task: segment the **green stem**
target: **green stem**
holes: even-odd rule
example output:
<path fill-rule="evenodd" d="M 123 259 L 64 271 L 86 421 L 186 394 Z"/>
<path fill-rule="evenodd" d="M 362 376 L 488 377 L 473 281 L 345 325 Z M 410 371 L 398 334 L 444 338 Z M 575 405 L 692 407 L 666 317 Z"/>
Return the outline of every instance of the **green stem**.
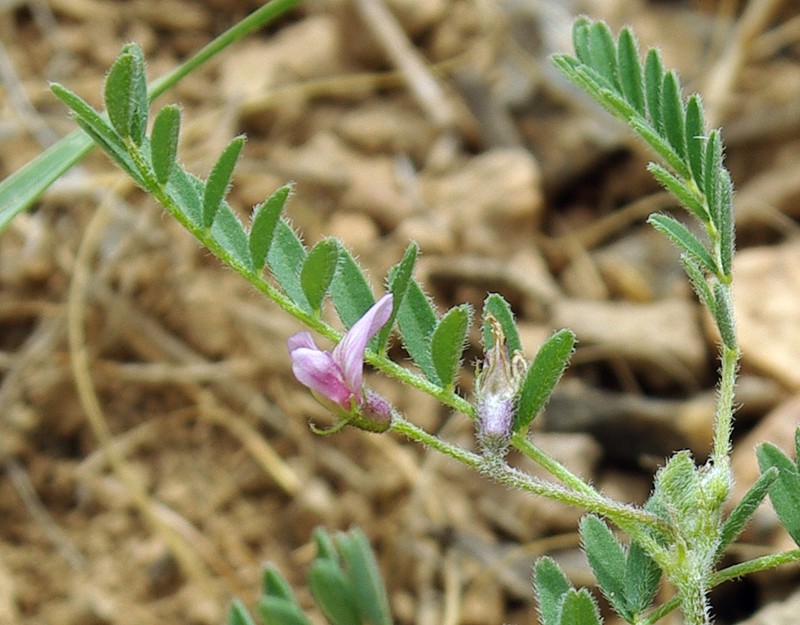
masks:
<path fill-rule="evenodd" d="M 152 82 L 148 89 L 148 98 L 151 102 L 165 91 L 173 86 L 184 77 L 228 46 L 238 40 L 263 26 L 290 9 L 299 4 L 302 0 L 271 0 L 217 37 L 181 65 L 168 74 Z"/>
<path fill-rule="evenodd" d="M 721 355 L 721 365 L 719 393 L 714 425 L 713 460 L 714 464 L 721 467 L 727 464 L 731 448 L 734 397 L 739 355 L 739 350 L 723 345 Z"/>
<path fill-rule="evenodd" d="M 715 573 L 711 578 L 709 589 L 713 588 L 725 582 L 782 565 L 800 561 L 800 549 L 796 549 L 760 557 L 749 561 L 730 566 Z M 644 618 L 638 621 L 635 625 L 653 625 L 681 605 L 680 596 L 676 595 L 650 613 Z"/>
<path fill-rule="evenodd" d="M 545 482 L 508 465 L 504 461 L 488 458 L 450 443 L 427 432 L 395 413 L 392 422 L 391 429 L 414 441 L 443 453 L 474 469 L 496 481 L 518 490 L 522 490 L 599 514 L 610 519 L 616 524 L 638 538 L 644 535 L 643 528 L 651 528 L 668 535 L 669 529 L 663 521 L 654 515 L 638 508 L 607 499 L 592 489 L 588 492 L 576 490 L 552 483 Z"/>
<path fill-rule="evenodd" d="M 589 495 L 598 495 L 597 491 L 590 485 L 559 462 L 534 445 L 526 436 L 520 433 L 516 433 L 512 438 L 512 443 L 519 451 L 539 465 L 570 488 L 576 491 Z"/>

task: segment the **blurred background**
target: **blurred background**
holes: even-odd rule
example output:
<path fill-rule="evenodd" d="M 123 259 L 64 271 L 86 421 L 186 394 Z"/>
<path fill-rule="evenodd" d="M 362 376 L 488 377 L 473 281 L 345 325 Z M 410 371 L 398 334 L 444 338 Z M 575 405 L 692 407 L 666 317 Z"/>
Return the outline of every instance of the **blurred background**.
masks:
<path fill-rule="evenodd" d="M 639 504 L 648 496 L 653 472 L 674 449 L 690 448 L 701 461 L 708 450 L 715 395 L 717 340 L 682 275 L 677 252 L 642 222 L 650 212 L 678 209 L 644 170 L 650 156 L 621 126 L 558 76 L 547 58 L 571 50 L 570 25 L 579 13 L 634 27 L 642 47 L 657 46 L 688 90 L 702 93 L 710 125 L 722 127 L 737 195 L 736 309 L 744 352 L 737 418 L 737 497 L 758 474 L 753 447 L 766 439 L 789 451 L 800 414 L 800 11 L 796 0 L 308 0 L 271 27 L 233 45 L 155 103 L 179 102 L 184 111 L 180 157 L 190 170 L 204 176 L 233 135 L 248 134 L 229 200 L 243 216 L 288 179 L 297 185 L 287 213 L 310 244 L 327 234 L 339 237 L 355 252 L 378 290 L 410 239 L 424 252 L 416 274 L 440 308 L 469 301 L 478 311 L 487 292 L 500 292 L 513 304 L 529 358 L 555 328 L 572 327 L 580 341 L 571 369 L 533 432 L 537 443 L 612 496 Z M 536 623 L 529 569 L 539 555 L 554 556 L 578 585 L 592 582 L 575 530 L 580 511 L 510 491 L 397 437 L 345 430 L 329 438 L 315 436 L 306 423 L 329 424 L 330 419 L 291 375 L 284 341 L 300 328 L 205 251 L 96 150 L 0 236 L 0 623 L 83 624 L 219 624 L 232 597 L 255 600 L 262 562 L 275 562 L 311 606 L 304 584 L 312 528 L 362 526 L 376 549 L 398 625 L 487 625 Z M 252 0 L 1 0 L 0 5 L 0 176 L 6 177 L 76 127 L 47 88 L 57 80 L 99 107 L 104 74 L 124 42 L 143 45 L 151 79 L 164 74 L 261 4 Z M 791 567 L 726 585 L 713 595 L 718 623 L 796 623 L 798 570 Z M 418 425 L 465 446 L 473 445 L 472 423 L 426 397 L 373 374 L 368 380 Z M 769 508 L 763 508 L 725 563 L 793 547 Z M 473 334 L 460 390 L 468 396 L 481 341 Z M 744 621 L 769 603 L 771 612 Z"/>

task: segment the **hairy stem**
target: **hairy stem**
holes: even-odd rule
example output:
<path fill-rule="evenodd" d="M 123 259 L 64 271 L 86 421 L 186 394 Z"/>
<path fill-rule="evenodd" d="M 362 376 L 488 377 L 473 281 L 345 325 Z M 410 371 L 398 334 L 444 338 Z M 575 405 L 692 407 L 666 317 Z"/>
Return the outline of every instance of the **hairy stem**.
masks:
<path fill-rule="evenodd" d="M 726 462 L 731 449 L 731 441 L 733 421 L 734 403 L 734 393 L 738 366 L 739 350 L 723 345 L 721 355 L 721 365 L 718 404 L 715 416 L 713 450 L 712 454 L 714 465 L 723 466 Z"/>
<path fill-rule="evenodd" d="M 650 513 L 635 507 L 608 499 L 590 487 L 588 492 L 583 488 L 579 491 L 559 485 L 543 481 L 495 459 L 489 458 L 453 444 L 431 434 L 408 421 L 399 415 L 395 414 L 392 421 L 391 429 L 419 443 L 443 453 L 500 483 L 563 503 L 579 507 L 606 517 L 638 539 L 648 542 L 653 541 L 643 530 L 649 528 L 668 535 L 671 531 L 662 520 Z"/>

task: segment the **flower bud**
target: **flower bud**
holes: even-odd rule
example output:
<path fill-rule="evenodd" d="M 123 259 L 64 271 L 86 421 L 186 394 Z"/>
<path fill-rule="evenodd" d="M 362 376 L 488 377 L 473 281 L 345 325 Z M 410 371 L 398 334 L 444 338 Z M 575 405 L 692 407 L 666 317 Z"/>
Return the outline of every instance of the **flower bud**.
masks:
<path fill-rule="evenodd" d="M 502 326 L 492 315 L 487 315 L 487 321 L 490 325 L 493 338 L 493 346 L 486 350 L 484 362 L 477 375 L 476 388 L 477 438 L 485 455 L 500 457 L 505 455 L 512 436 L 518 391 L 526 369 L 526 365 L 520 353 L 516 352 L 510 358 Z"/>

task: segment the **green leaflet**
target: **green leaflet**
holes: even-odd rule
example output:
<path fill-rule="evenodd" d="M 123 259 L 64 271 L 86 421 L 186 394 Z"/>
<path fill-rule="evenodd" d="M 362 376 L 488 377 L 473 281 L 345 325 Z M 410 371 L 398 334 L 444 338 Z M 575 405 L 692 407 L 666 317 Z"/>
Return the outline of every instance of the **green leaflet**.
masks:
<path fill-rule="evenodd" d="M 296 599 L 289 583 L 273 564 L 269 563 L 264 568 L 262 575 L 261 594 L 267 596 L 272 596 L 291 601 Z"/>
<path fill-rule="evenodd" d="M 715 313 L 715 302 L 713 294 L 705 275 L 698 264 L 688 254 L 681 254 L 681 262 L 691 284 L 701 303 L 714 315 Z"/>
<path fill-rule="evenodd" d="M 467 332 L 469 328 L 472 309 L 467 303 L 450 309 L 439 321 L 432 335 L 430 349 L 432 361 L 442 387 L 448 389 L 453 387 L 462 362 L 462 355 L 466 345 Z"/>
<path fill-rule="evenodd" d="M 240 600 L 236 599 L 232 603 L 229 611 L 228 620 L 228 625 L 256 625 L 243 603 Z"/>
<path fill-rule="evenodd" d="M 316 602 L 331 625 L 357 625 L 361 623 L 353 593 L 353 585 L 344 572 L 335 562 L 327 559 L 317 559 L 310 568 L 308 578 L 310 589 Z"/>
<path fill-rule="evenodd" d="M 391 625 L 392 621 L 384 583 L 374 555 L 366 536 L 358 527 L 346 533 L 341 533 L 336 536 L 336 544 L 340 552 L 345 569 L 351 581 L 356 607 L 362 623 L 369 625 Z"/>
<path fill-rule="evenodd" d="M 300 283 L 300 269 L 304 263 L 307 251 L 298 236 L 284 218 L 280 218 L 275 227 L 272 243 L 267 254 L 267 264 L 273 276 L 289 298 L 302 309 L 309 313 L 313 312 L 306 299 Z"/>
<path fill-rule="evenodd" d="M 145 135 L 148 113 L 148 104 L 144 57 L 141 48 L 138 44 L 127 44 L 113 63 L 106 77 L 104 88 L 104 101 L 108 115 L 112 125 L 123 139 L 131 139 L 136 146 L 141 145 Z"/>
<path fill-rule="evenodd" d="M 307 618 L 298 604 L 281 597 L 275 596 L 264 596 L 259 599 L 257 605 L 258 613 L 263 623 L 270 625 L 312 625 L 311 621 Z"/>
<path fill-rule="evenodd" d="M 757 456 L 760 469 L 764 473 L 774 466 L 778 471 L 778 477 L 769 490 L 769 495 L 772 505 L 782 524 L 794 541 L 800 546 L 800 474 L 797 463 L 789 458 L 786 454 L 771 443 L 763 443 L 757 449 Z M 798 440 L 799 428 L 796 433 L 795 454 L 800 450 L 800 444 Z"/>
<path fill-rule="evenodd" d="M 254 209 L 250 230 L 248 236 L 248 244 L 254 268 L 257 272 L 261 272 L 266 264 L 268 253 L 271 247 L 275 230 L 289 196 L 294 186 L 290 183 L 279 188 L 266 200 Z"/>
<path fill-rule="evenodd" d="M 54 82 L 51 86 L 52 92 L 71 109 L 72 114 L 76 121 L 91 139 L 105 150 L 107 154 L 117 162 L 119 166 L 139 184 L 144 187 L 143 180 L 118 134 L 98 112 L 76 94 Z"/>
<path fill-rule="evenodd" d="M 701 97 L 697 94 L 693 94 L 687 101 L 686 105 L 685 126 L 687 154 L 693 179 L 698 189 L 703 189 L 703 176 L 704 154 L 706 135 L 705 123 Z"/>
<path fill-rule="evenodd" d="M 779 469 L 775 466 L 769 466 L 766 470 L 762 469 L 762 474 L 752 486 L 727 518 L 721 532 L 719 545 L 717 549 L 717 558 L 721 557 L 726 549 L 739 535 L 757 508 L 764 499 L 779 476 Z"/>
<path fill-rule="evenodd" d="M 650 49 L 646 56 L 644 71 L 644 81 L 648 116 L 653 129 L 658 133 L 663 131 L 663 121 L 661 104 L 662 100 L 661 95 L 665 70 L 660 55 L 656 49 Z"/>
<path fill-rule="evenodd" d="M 249 252 L 247 233 L 238 217 L 234 214 L 227 202 L 223 202 L 218 211 L 217 216 L 210 230 L 212 238 L 230 255 L 232 260 L 245 272 L 250 272 L 253 268 Z"/>
<path fill-rule="evenodd" d="M 363 316 L 366 311 L 375 303 L 375 297 L 363 271 L 347 249 L 340 246 L 340 253 L 339 268 L 333 279 L 330 291 L 332 300 L 339 316 L 346 328 L 350 327 Z M 369 343 L 374 350 L 376 344 L 375 338 Z"/>
<path fill-rule="evenodd" d="M 587 589 L 583 588 L 579 590 L 571 589 L 566 593 L 561 610 L 560 625 L 601 625 L 602 622 L 597 604 L 591 594 Z"/>
<path fill-rule="evenodd" d="M 719 202 L 720 206 L 719 233 L 719 247 L 720 263 L 723 276 L 730 276 L 732 272 L 732 266 L 735 242 L 735 232 L 733 198 L 733 186 L 728 169 L 722 169 L 719 174 Z"/>
<path fill-rule="evenodd" d="M 638 616 L 650 607 L 656 596 L 662 574 L 661 570 L 655 562 L 636 541 L 632 541 L 628 548 L 626 565 L 625 588 L 625 594 L 628 607 L 631 613 Z"/>
<path fill-rule="evenodd" d="M 623 28 L 619 35 L 617 51 L 618 69 L 621 90 L 626 99 L 633 107 L 638 115 L 645 116 L 645 104 L 644 81 L 638 46 L 634 35 L 629 28 Z"/>
<path fill-rule="evenodd" d="M 239 136 L 232 140 L 223 151 L 212 169 L 206 182 L 203 196 L 202 223 L 205 228 L 210 228 L 214 222 L 216 216 L 222 202 L 229 189 L 234 167 L 245 142 L 245 137 Z"/>
<path fill-rule="evenodd" d="M 168 105 L 161 109 L 154 120 L 151 135 L 150 144 L 151 164 L 157 180 L 162 185 L 166 183 L 175 165 L 178 145 L 180 126 L 180 108 L 176 105 Z"/>
<path fill-rule="evenodd" d="M 657 230 L 663 234 L 674 244 L 700 265 L 700 267 L 712 273 L 717 275 L 717 266 L 711 255 L 695 235 L 691 233 L 687 227 L 671 216 L 655 213 L 648 218 L 648 222 Z"/>
<path fill-rule="evenodd" d="M 674 151 L 682 158 L 686 158 L 686 153 L 684 111 L 679 81 L 674 71 L 669 71 L 664 76 L 661 95 L 662 97 L 661 110 L 665 134 Z"/>
<path fill-rule="evenodd" d="M 440 385 L 440 381 L 430 354 L 430 340 L 437 323 L 437 316 L 431 303 L 419 285 L 415 280 L 411 280 L 407 287 L 405 296 L 398 310 L 397 319 L 400 330 L 400 336 L 404 346 L 415 363 L 432 383 Z"/>
<path fill-rule="evenodd" d="M 595 577 L 602 592 L 617 613 L 621 615 L 627 622 L 632 622 L 633 616 L 627 602 L 626 575 L 626 567 L 627 555 L 622 546 L 605 523 L 594 515 L 587 515 L 580 521 L 580 532 L 584 549 Z"/>
<path fill-rule="evenodd" d="M 384 351 L 396 319 L 400 305 L 405 297 L 408 286 L 412 279 L 413 271 L 419 251 L 417 244 L 412 242 L 407 247 L 401 260 L 389 270 L 387 279 L 388 289 L 393 295 L 393 310 L 387 323 L 379 332 L 376 338 L 378 351 Z"/>
<path fill-rule="evenodd" d="M 567 579 L 554 560 L 547 557 L 542 557 L 537 560 L 534 566 L 534 588 L 537 598 L 541 625 L 560 625 L 561 610 L 564 597 L 571 587 Z"/>
<path fill-rule="evenodd" d="M 723 342 L 726 347 L 733 350 L 737 350 L 737 342 L 732 304 L 730 297 L 729 291 L 724 285 L 719 282 L 715 282 L 713 286 L 714 300 L 714 306 L 713 310 L 715 319 Z"/>
<path fill-rule="evenodd" d="M 201 225 L 202 210 L 201 197 L 203 182 L 198 178 L 187 172 L 179 163 L 175 165 L 167 182 L 166 189 L 170 197 L 189 222 L 198 227 Z"/>
<path fill-rule="evenodd" d="M 721 137 L 718 130 L 713 130 L 709 135 L 706 145 L 704 165 L 703 191 L 705 195 L 712 224 L 719 230 L 722 222 L 719 180 L 719 174 L 723 168 L 723 155 Z"/>
<path fill-rule="evenodd" d="M 659 183 L 669 192 L 678 199 L 681 204 L 691 213 L 704 223 L 708 222 L 708 216 L 702 202 L 686 184 L 675 176 L 665 168 L 658 164 L 652 162 L 648 164 L 648 170 Z"/>
<path fill-rule="evenodd" d="M 519 397 L 513 431 L 518 432 L 526 430 L 547 402 L 555 387 L 562 376 L 573 352 L 576 338 L 574 333 L 568 329 L 561 329 L 549 337 L 541 347 L 528 367 Z"/>
<path fill-rule="evenodd" d="M 320 312 L 324 298 L 330 286 L 338 266 L 340 255 L 340 243 L 334 239 L 323 239 L 310 250 L 303 264 L 300 275 L 300 281 L 304 294 L 312 309 L 316 314 Z"/>

